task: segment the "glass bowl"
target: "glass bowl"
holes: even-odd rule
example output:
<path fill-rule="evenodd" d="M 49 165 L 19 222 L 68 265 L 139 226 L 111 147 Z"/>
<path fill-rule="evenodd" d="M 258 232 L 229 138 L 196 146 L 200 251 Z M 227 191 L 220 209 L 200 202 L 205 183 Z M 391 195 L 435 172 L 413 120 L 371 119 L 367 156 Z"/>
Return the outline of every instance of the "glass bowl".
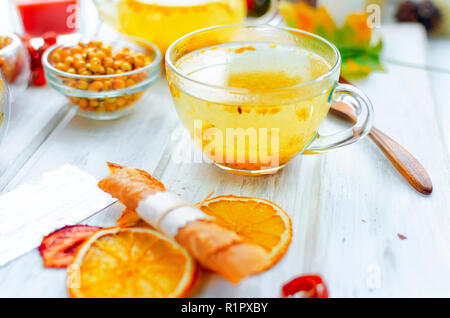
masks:
<path fill-rule="evenodd" d="M 9 120 L 10 108 L 10 101 L 8 88 L 2 76 L 1 71 L 0 74 L 0 145 L 6 133 Z"/>
<path fill-rule="evenodd" d="M 12 101 L 18 96 L 27 88 L 30 77 L 29 57 L 26 49 L 21 40 L 15 34 L 10 33 L 6 34 L 0 34 L 0 37 L 5 38 L 3 37 L 9 38 L 11 42 L 0 50 L 0 70 L 3 74 L 3 76 L 10 90 Z"/>
<path fill-rule="evenodd" d="M 109 120 L 118 118 L 129 114 L 134 108 L 136 101 L 140 99 L 145 90 L 157 81 L 161 74 L 161 54 L 158 48 L 154 44 L 138 38 L 121 36 L 118 38 L 100 41 L 105 45 L 110 45 L 113 53 L 126 48 L 128 48 L 138 53 L 142 53 L 152 58 L 152 62 L 146 66 L 130 71 L 118 74 L 104 75 L 86 75 L 74 74 L 59 70 L 54 67 L 50 61 L 53 52 L 59 48 L 70 48 L 75 46 L 79 43 L 67 44 L 56 44 L 46 50 L 42 58 L 45 75 L 48 84 L 57 91 L 69 98 L 70 104 L 78 108 L 78 114 L 84 117 L 99 120 Z M 124 87 L 119 89 L 114 83 L 118 81 L 126 83 Z M 78 41 L 86 44 L 94 39 L 91 39 Z M 97 83 L 100 88 L 92 89 Z"/>

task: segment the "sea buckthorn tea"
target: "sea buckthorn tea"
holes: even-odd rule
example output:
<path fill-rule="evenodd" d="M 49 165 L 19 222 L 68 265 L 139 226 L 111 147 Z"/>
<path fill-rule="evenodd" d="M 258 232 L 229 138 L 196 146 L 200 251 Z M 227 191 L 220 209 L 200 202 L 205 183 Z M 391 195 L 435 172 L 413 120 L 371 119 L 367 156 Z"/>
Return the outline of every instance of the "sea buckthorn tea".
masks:
<path fill-rule="evenodd" d="M 116 0 L 114 1 L 96 0 L 97 6 L 101 14 L 103 19 L 120 31 L 126 34 L 140 37 L 148 40 L 157 45 L 163 53 L 173 41 L 190 32 L 209 26 L 242 23 L 246 16 L 246 3 L 242 0 Z"/>
<path fill-rule="evenodd" d="M 331 86 L 323 91 L 298 96 L 298 90 L 288 94 L 268 96 L 259 93 L 272 89 L 294 86 L 321 76 L 330 71 L 330 66 L 323 58 L 312 52 L 294 46 L 265 43 L 253 43 L 249 44 L 233 43 L 197 50 L 186 55 L 177 62 L 176 67 L 192 79 L 218 86 L 246 89 L 253 93 L 249 100 L 235 100 L 227 93 L 215 95 L 211 101 L 211 96 L 203 96 L 201 92 L 175 86 L 171 87 L 176 107 L 182 121 L 194 138 L 201 141 L 202 148 L 212 159 L 220 164 L 233 168 L 255 170 L 276 163 L 283 165 L 302 150 L 316 134 L 320 124 L 328 112 L 330 105 L 328 101 Z M 230 128 L 243 129 L 234 131 L 235 136 L 231 135 Z"/>
<path fill-rule="evenodd" d="M 305 32 L 287 28 L 264 26 L 222 26 L 198 31 L 179 39 L 169 49 L 166 55 L 167 75 L 171 92 L 179 117 L 195 142 L 209 158 L 219 166 L 234 173 L 255 175 L 275 172 L 299 153 L 316 153 L 339 147 L 358 140 L 360 136 L 351 129 L 333 135 L 317 138 L 320 125 L 328 112 L 334 96 L 336 101 L 350 100 L 361 120 L 356 130 L 365 135 L 370 124 L 370 104 L 360 91 L 349 85 L 338 85 L 340 57 L 336 48 L 321 38 Z"/>

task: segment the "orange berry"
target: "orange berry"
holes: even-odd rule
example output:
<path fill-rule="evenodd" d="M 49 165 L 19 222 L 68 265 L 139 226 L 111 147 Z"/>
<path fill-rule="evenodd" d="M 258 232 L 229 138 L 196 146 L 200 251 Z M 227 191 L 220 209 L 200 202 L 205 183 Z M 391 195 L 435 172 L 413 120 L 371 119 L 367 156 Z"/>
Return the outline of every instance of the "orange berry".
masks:
<path fill-rule="evenodd" d="M 131 65 L 129 64 L 131 63 L 126 62 L 121 65 L 121 70 L 125 72 L 131 71 L 132 69 Z"/>
<path fill-rule="evenodd" d="M 91 64 L 90 68 L 89 68 L 92 72 L 96 73 L 94 72 L 99 72 L 101 70 L 102 66 L 99 64 Z"/>
<path fill-rule="evenodd" d="M 114 62 L 114 66 L 116 69 L 120 69 L 123 63 L 123 61 L 121 60 L 115 60 Z"/>
<path fill-rule="evenodd" d="M 136 84 L 134 80 L 130 79 L 127 79 L 126 82 L 126 86 L 128 87 L 132 86 Z"/>
<path fill-rule="evenodd" d="M 98 91 L 102 90 L 103 86 L 103 83 L 100 81 L 96 81 L 92 82 L 89 86 L 89 90 L 98 92 Z"/>
<path fill-rule="evenodd" d="M 76 68 L 79 70 L 82 69 L 86 67 L 86 62 L 83 60 L 78 60 L 77 62 L 76 60 L 75 67 Z"/>
<path fill-rule="evenodd" d="M 71 66 L 74 62 L 74 58 L 71 56 L 69 56 L 65 58 L 64 63 L 69 66 Z"/>
<path fill-rule="evenodd" d="M 61 57 L 60 56 L 58 52 L 57 54 L 56 50 L 51 56 L 50 61 L 51 59 L 51 62 L 55 64 L 60 62 L 61 61 Z"/>
<path fill-rule="evenodd" d="M 80 108 L 85 109 L 88 107 L 88 100 L 84 98 L 83 98 L 79 101 L 78 105 Z"/>
<path fill-rule="evenodd" d="M 107 67 L 111 67 L 114 66 L 114 62 L 112 58 L 110 57 L 106 57 L 103 61 L 103 66 Z"/>
<path fill-rule="evenodd" d="M 118 97 L 117 100 L 117 104 L 119 107 L 123 107 L 125 105 L 126 101 L 124 97 Z"/>
<path fill-rule="evenodd" d="M 122 79 L 116 79 L 113 81 L 113 85 L 114 89 L 121 89 L 125 88 L 126 84 Z"/>
<path fill-rule="evenodd" d="M 112 81 L 108 80 L 107 80 L 103 82 L 103 90 L 106 91 L 111 89 L 112 87 Z"/>
<path fill-rule="evenodd" d="M 106 104 L 106 111 L 111 112 L 116 111 L 117 109 L 117 105 L 113 103 L 110 103 Z"/>
<path fill-rule="evenodd" d="M 77 88 L 82 90 L 86 90 L 87 89 L 89 85 L 87 81 L 83 80 L 79 80 L 77 83 Z"/>
<path fill-rule="evenodd" d="M 96 99 L 89 99 L 89 106 L 91 107 L 95 107 L 99 106 L 99 101 Z"/>
<path fill-rule="evenodd" d="M 55 66 L 56 69 L 60 70 L 65 72 L 66 71 L 69 69 L 69 66 L 65 64 L 60 62 L 61 63 L 57 63 Z"/>
<path fill-rule="evenodd" d="M 76 46 L 71 49 L 71 54 L 74 54 L 72 55 L 82 53 L 82 48 L 80 46 Z"/>

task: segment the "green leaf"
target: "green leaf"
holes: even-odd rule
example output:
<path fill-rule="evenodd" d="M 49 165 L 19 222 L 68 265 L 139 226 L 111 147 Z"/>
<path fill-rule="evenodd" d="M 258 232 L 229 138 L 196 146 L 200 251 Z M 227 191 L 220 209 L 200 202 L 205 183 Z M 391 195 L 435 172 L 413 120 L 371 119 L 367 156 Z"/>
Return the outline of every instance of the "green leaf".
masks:
<path fill-rule="evenodd" d="M 380 60 L 380 54 L 383 47 L 383 43 L 381 39 L 374 45 L 366 48 L 358 47 L 338 47 L 342 57 L 342 71 L 341 69 L 342 76 L 351 79 L 359 79 L 365 77 L 374 71 L 384 71 L 384 68 Z"/>

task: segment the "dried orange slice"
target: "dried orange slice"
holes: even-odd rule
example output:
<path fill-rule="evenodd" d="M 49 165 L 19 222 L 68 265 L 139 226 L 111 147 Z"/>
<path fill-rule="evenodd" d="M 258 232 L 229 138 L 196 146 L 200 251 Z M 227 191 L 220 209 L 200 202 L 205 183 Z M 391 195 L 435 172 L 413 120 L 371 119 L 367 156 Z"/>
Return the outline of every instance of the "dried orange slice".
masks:
<path fill-rule="evenodd" d="M 69 295 L 78 298 L 105 297 L 110 298 L 129 297 L 136 298 L 173 297 L 181 297 L 185 295 L 195 280 L 196 266 L 188 252 L 175 242 L 150 229 L 140 228 L 125 228 L 115 227 L 98 231 L 87 240 L 78 250 L 73 262 L 69 267 L 67 280 Z"/>
<path fill-rule="evenodd" d="M 272 267 L 286 252 L 292 239 L 292 225 L 291 220 L 287 213 L 274 203 L 264 199 L 249 197 L 242 197 L 231 195 L 226 195 L 205 200 L 196 205 L 205 213 L 216 218 L 216 223 L 225 228 L 232 230 L 242 237 L 248 242 L 261 246 L 268 251 L 270 260 L 268 268 Z"/>
<path fill-rule="evenodd" d="M 130 227 L 137 226 L 137 225 L 141 220 L 140 216 L 135 211 L 131 209 L 125 208 L 122 213 L 118 220 L 116 222 L 118 226 L 126 227 Z"/>

